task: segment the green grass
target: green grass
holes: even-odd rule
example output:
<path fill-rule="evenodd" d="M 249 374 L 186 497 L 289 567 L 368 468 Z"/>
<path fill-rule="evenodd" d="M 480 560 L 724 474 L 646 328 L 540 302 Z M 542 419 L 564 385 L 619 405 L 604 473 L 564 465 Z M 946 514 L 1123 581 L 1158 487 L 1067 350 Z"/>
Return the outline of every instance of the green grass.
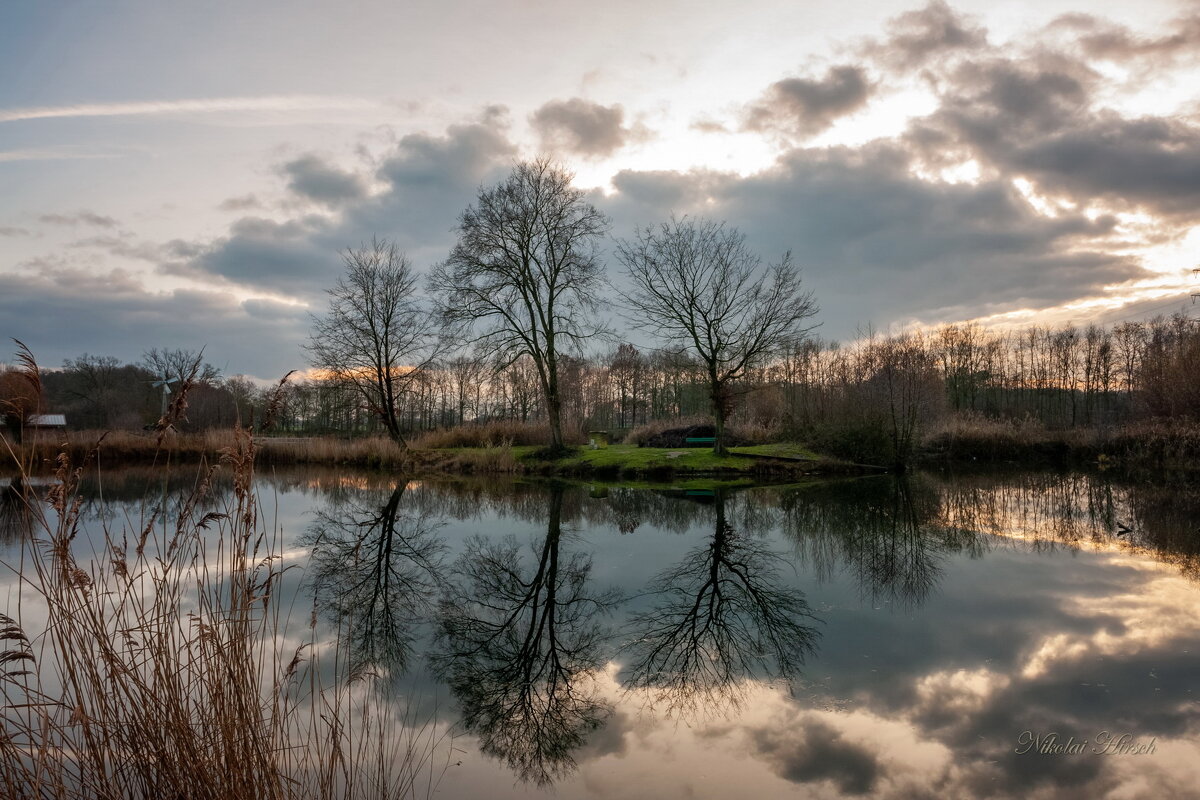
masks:
<path fill-rule="evenodd" d="M 718 457 L 708 448 L 639 448 L 633 445 L 619 444 L 600 449 L 577 448 L 573 454 L 562 460 L 562 467 L 569 468 L 579 466 L 597 469 L 614 468 L 633 470 L 648 470 L 669 469 L 680 471 L 747 471 L 753 466 L 751 460 L 731 455 Z"/>
<path fill-rule="evenodd" d="M 543 457 L 544 448 L 536 446 L 516 446 L 504 449 L 514 461 L 532 471 L 545 473 L 549 470 L 561 474 L 617 473 L 638 474 L 662 472 L 747 475 L 760 471 L 765 463 L 783 464 L 787 462 L 765 462 L 745 455 L 776 456 L 803 466 L 804 461 L 822 462 L 827 461 L 800 444 L 785 443 L 732 448 L 728 455 L 717 457 L 710 448 L 644 448 L 629 444 L 614 444 L 605 448 L 573 447 L 560 459 L 548 461 Z M 470 460 L 488 452 L 487 448 L 443 448 L 431 452 L 452 454 L 459 460 Z"/>
<path fill-rule="evenodd" d="M 810 449 L 798 443 L 777 443 L 731 448 L 731 452 L 756 455 L 771 456 L 792 459 L 819 460 L 821 456 Z"/>

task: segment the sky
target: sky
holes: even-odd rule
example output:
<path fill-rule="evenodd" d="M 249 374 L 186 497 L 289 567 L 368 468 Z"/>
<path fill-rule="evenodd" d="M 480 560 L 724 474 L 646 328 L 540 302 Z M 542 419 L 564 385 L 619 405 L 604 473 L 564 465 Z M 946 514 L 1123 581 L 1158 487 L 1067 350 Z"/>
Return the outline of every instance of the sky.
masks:
<path fill-rule="evenodd" d="M 715 218 L 738 227 L 767 264 L 790 250 L 820 308 L 818 334 L 830 340 L 965 320 L 1001 327 L 1038 323 L 1105 324 L 1192 309 L 1190 296 L 1200 285 L 1200 39 L 1200 1 L 1002 0 L 998 2 L 656 2 L 434 2 L 275 0 L 160 3 L 152 0 L 9 0 L 0 5 L 0 336 L 20 338 L 49 367 L 85 352 L 136 361 L 150 347 L 200 348 L 226 373 L 270 379 L 306 364 L 301 346 L 342 266 L 340 252 L 378 236 L 395 240 L 423 272 L 448 255 L 458 214 L 519 160 L 547 154 L 563 162 L 611 220 L 613 238 L 682 214 Z"/>

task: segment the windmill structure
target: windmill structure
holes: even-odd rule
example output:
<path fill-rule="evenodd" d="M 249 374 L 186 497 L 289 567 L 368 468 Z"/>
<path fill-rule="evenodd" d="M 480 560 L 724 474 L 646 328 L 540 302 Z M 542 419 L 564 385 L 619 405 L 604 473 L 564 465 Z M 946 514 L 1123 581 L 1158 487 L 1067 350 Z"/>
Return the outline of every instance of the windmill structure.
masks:
<path fill-rule="evenodd" d="M 1193 288 L 1190 294 L 1192 306 L 1195 306 L 1200 300 L 1200 266 L 1192 269 L 1193 283 Z M 1200 325 L 1200 317 L 1192 315 L 1188 318 L 1194 324 Z"/>
<path fill-rule="evenodd" d="M 160 417 L 165 417 L 167 411 L 169 394 L 171 394 L 170 384 L 179 380 L 176 378 L 171 378 L 168 374 L 164 374 L 157 380 L 149 382 L 155 388 L 161 387 L 162 391 L 161 408 Z"/>

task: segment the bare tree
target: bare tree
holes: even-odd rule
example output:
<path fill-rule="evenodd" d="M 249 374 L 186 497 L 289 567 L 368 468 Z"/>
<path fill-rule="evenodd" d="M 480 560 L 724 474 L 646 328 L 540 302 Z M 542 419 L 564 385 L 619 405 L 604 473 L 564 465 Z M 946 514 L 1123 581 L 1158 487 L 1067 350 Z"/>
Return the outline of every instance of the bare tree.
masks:
<path fill-rule="evenodd" d="M 664 338 L 668 344 L 699 357 L 706 375 L 715 427 L 714 453 L 724 454 L 724 423 L 732 408 L 734 384 L 749 371 L 812 329 L 803 324 L 818 311 L 811 293 L 802 291 L 800 277 L 788 253 L 765 271 L 760 270 L 761 259 L 747 248 L 744 234 L 719 222 L 685 218 L 638 230 L 632 240 L 618 241 L 617 254 L 632 285 L 624 295 L 632 324 Z"/>
<path fill-rule="evenodd" d="M 595 592 L 588 586 L 592 560 L 584 553 L 568 551 L 563 545 L 563 485 L 550 487 L 546 535 L 527 556 L 513 535 L 498 542 L 472 537 L 454 566 L 439 608 L 437 641 L 431 661 L 459 703 L 465 729 L 479 739 L 482 752 L 504 759 L 521 779 L 545 787 L 576 769 L 575 753 L 611 713 L 611 705 L 601 696 L 595 677 L 607 662 L 603 647 L 609 632 L 597 619 L 620 601 L 614 592 Z"/>
<path fill-rule="evenodd" d="M 313 329 L 307 349 L 311 364 L 332 379 L 350 384 L 396 444 L 406 447 L 401 421 L 401 401 L 424 372 L 436 361 L 446 341 L 434 316 L 425 309 L 416 294 L 418 277 L 404 254 L 393 243 L 375 238 L 370 245 L 348 249 L 343 256 L 346 272 L 329 291 L 329 310 L 324 317 L 314 317 Z"/>
<path fill-rule="evenodd" d="M 726 514 L 726 489 L 714 492 L 715 518 L 714 537 L 690 551 L 679 564 L 659 574 L 642 595 L 654 599 L 652 606 L 631 615 L 625 679 L 631 688 L 650 689 L 671 713 L 704 708 L 737 707 L 744 697 L 748 679 L 793 681 L 798 678 L 805 659 L 815 651 L 820 632 L 808 622 L 816 619 L 802 592 L 787 585 L 779 573 L 789 562 L 758 537 L 733 527 Z"/>
<path fill-rule="evenodd" d="M 430 610 L 440 584 L 445 544 L 440 532 L 441 523 L 427 511 L 408 509 L 403 501 L 408 482 L 399 480 L 390 492 L 368 495 L 369 503 L 353 499 L 330 503 L 329 508 L 317 512 L 304 540 L 311 545 L 311 578 L 317 605 L 337 622 L 349 644 L 349 674 L 377 667 L 397 675 L 405 671 L 426 611 Z"/>
<path fill-rule="evenodd" d="M 476 203 L 461 213 L 458 228 L 459 239 L 446 261 L 435 269 L 430 284 L 439 297 L 445 320 L 469 326 L 479 323 L 484 327 L 471 335 L 485 353 L 497 357 L 502 368 L 526 354 L 534 361 L 551 429 L 552 449 L 565 450 L 562 430 L 559 364 L 560 354 L 601 331 L 591 320 L 596 292 L 601 284 L 601 266 L 597 256 L 597 240 L 607 230 L 608 219 L 586 200 L 583 192 L 571 186 L 573 175 L 545 158 L 517 164 L 508 178 L 493 188 L 481 190 Z"/>
<path fill-rule="evenodd" d="M 480 414 L 480 400 L 483 390 L 483 386 L 488 377 L 488 369 L 484 360 L 475 354 L 460 354 L 449 360 L 446 365 L 456 407 L 456 422 L 463 425 L 467 420 L 467 410 L 472 409 L 476 416 Z"/>
<path fill-rule="evenodd" d="M 190 377 L 196 384 L 211 384 L 221 377 L 221 370 L 203 360 L 204 349 L 197 351 L 184 349 L 153 348 L 143 353 L 142 365 L 157 378 L 164 378 L 174 382 L 183 382 Z"/>

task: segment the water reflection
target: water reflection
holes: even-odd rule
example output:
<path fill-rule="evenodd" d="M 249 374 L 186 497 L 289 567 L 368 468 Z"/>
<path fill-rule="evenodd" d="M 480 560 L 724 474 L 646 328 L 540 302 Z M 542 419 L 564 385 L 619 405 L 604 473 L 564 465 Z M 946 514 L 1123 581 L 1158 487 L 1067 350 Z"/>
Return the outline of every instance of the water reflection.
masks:
<path fill-rule="evenodd" d="M 863 596 L 874 602 L 885 600 L 907 608 L 920 606 L 937 586 L 947 554 L 963 552 L 977 557 L 984 546 L 976 530 L 947 520 L 941 494 L 929 482 L 902 477 L 851 481 L 819 485 L 785 494 L 781 499 L 784 529 L 795 542 L 798 554 L 825 581 L 844 569 L 852 574 Z"/>
<path fill-rule="evenodd" d="M 431 695 L 450 690 L 475 786 L 444 784 L 445 796 L 501 795 L 514 778 L 521 783 L 509 796 L 526 796 L 553 782 L 561 796 L 682 796 L 694 774 L 706 774 L 697 794 L 779 796 L 799 790 L 830 796 L 1053 796 L 1065 787 L 1075 796 L 1130 795 L 1189 796 L 1196 782 L 1175 766 L 1200 755 L 1200 686 L 1197 682 L 1200 487 L 1187 480 L 1131 483 L 1095 475 L 1039 473 L 858 479 L 782 488 L 659 490 L 487 480 L 404 482 L 385 475 L 300 471 L 262 480 L 262 493 L 279 492 L 280 515 L 299 521 L 312 555 L 303 567 L 321 618 L 350 639 L 353 668 L 416 673 L 425 658 L 433 664 L 439 685 L 421 684 Z M 1093 736 L 1105 728 L 1153 738 L 1177 756 L 1140 761 L 1022 756 L 1012 751 L 1024 729 Z M 163 476 L 145 471 L 92 488 L 93 519 L 130 518 L 161 501 Z M 0 527 L 16 536 L 10 503 L 0 495 Z M 190 491 L 194 475 L 167 478 L 168 493 Z M 218 473 L 209 493 L 215 503 L 228 488 Z"/>
<path fill-rule="evenodd" d="M 562 519 L 564 487 L 553 484 L 545 494 L 546 534 L 527 551 L 514 536 L 492 539 L 473 536 L 452 569 L 452 578 L 438 610 L 438 634 L 433 660 L 459 704 L 465 729 L 479 738 L 481 751 L 502 758 L 521 779 L 545 786 L 575 768 L 574 753 L 611 713 L 611 706 L 598 693 L 594 675 L 604 666 L 603 646 L 609 634 L 599 620 L 618 600 L 614 593 L 595 592 L 588 584 L 592 561 L 584 552 L 565 552 Z"/>
<path fill-rule="evenodd" d="M 632 639 L 622 654 L 626 662 L 626 685 L 636 689 L 652 689 L 655 699 L 670 713 L 699 710 L 714 712 L 738 705 L 750 679 L 768 680 L 797 678 L 807 656 L 814 651 L 819 633 L 810 623 L 814 618 L 803 593 L 781 582 L 780 573 L 791 568 L 785 559 L 771 549 L 770 542 L 746 529 L 736 530 L 727 517 L 727 490 L 717 489 L 706 494 L 714 509 L 712 538 L 689 551 L 678 563 L 658 574 L 644 593 L 654 598 L 651 608 L 633 614 L 628 624 Z"/>
<path fill-rule="evenodd" d="M 401 509 L 408 482 L 400 482 L 385 495 L 381 505 L 367 505 L 346 498 L 317 511 L 305 539 L 312 546 L 308 570 L 317 607 L 342 626 L 342 635 L 347 638 L 351 674 L 373 667 L 400 673 L 407 669 L 422 620 L 432 609 L 432 599 L 442 584 L 443 561 L 447 547 L 440 535 L 441 520 L 428 512 Z"/>
<path fill-rule="evenodd" d="M 33 520 L 30 503 L 34 501 L 33 490 L 22 477 L 18 476 L 0 484 L 0 543 L 12 543 L 29 534 L 33 528 Z"/>

